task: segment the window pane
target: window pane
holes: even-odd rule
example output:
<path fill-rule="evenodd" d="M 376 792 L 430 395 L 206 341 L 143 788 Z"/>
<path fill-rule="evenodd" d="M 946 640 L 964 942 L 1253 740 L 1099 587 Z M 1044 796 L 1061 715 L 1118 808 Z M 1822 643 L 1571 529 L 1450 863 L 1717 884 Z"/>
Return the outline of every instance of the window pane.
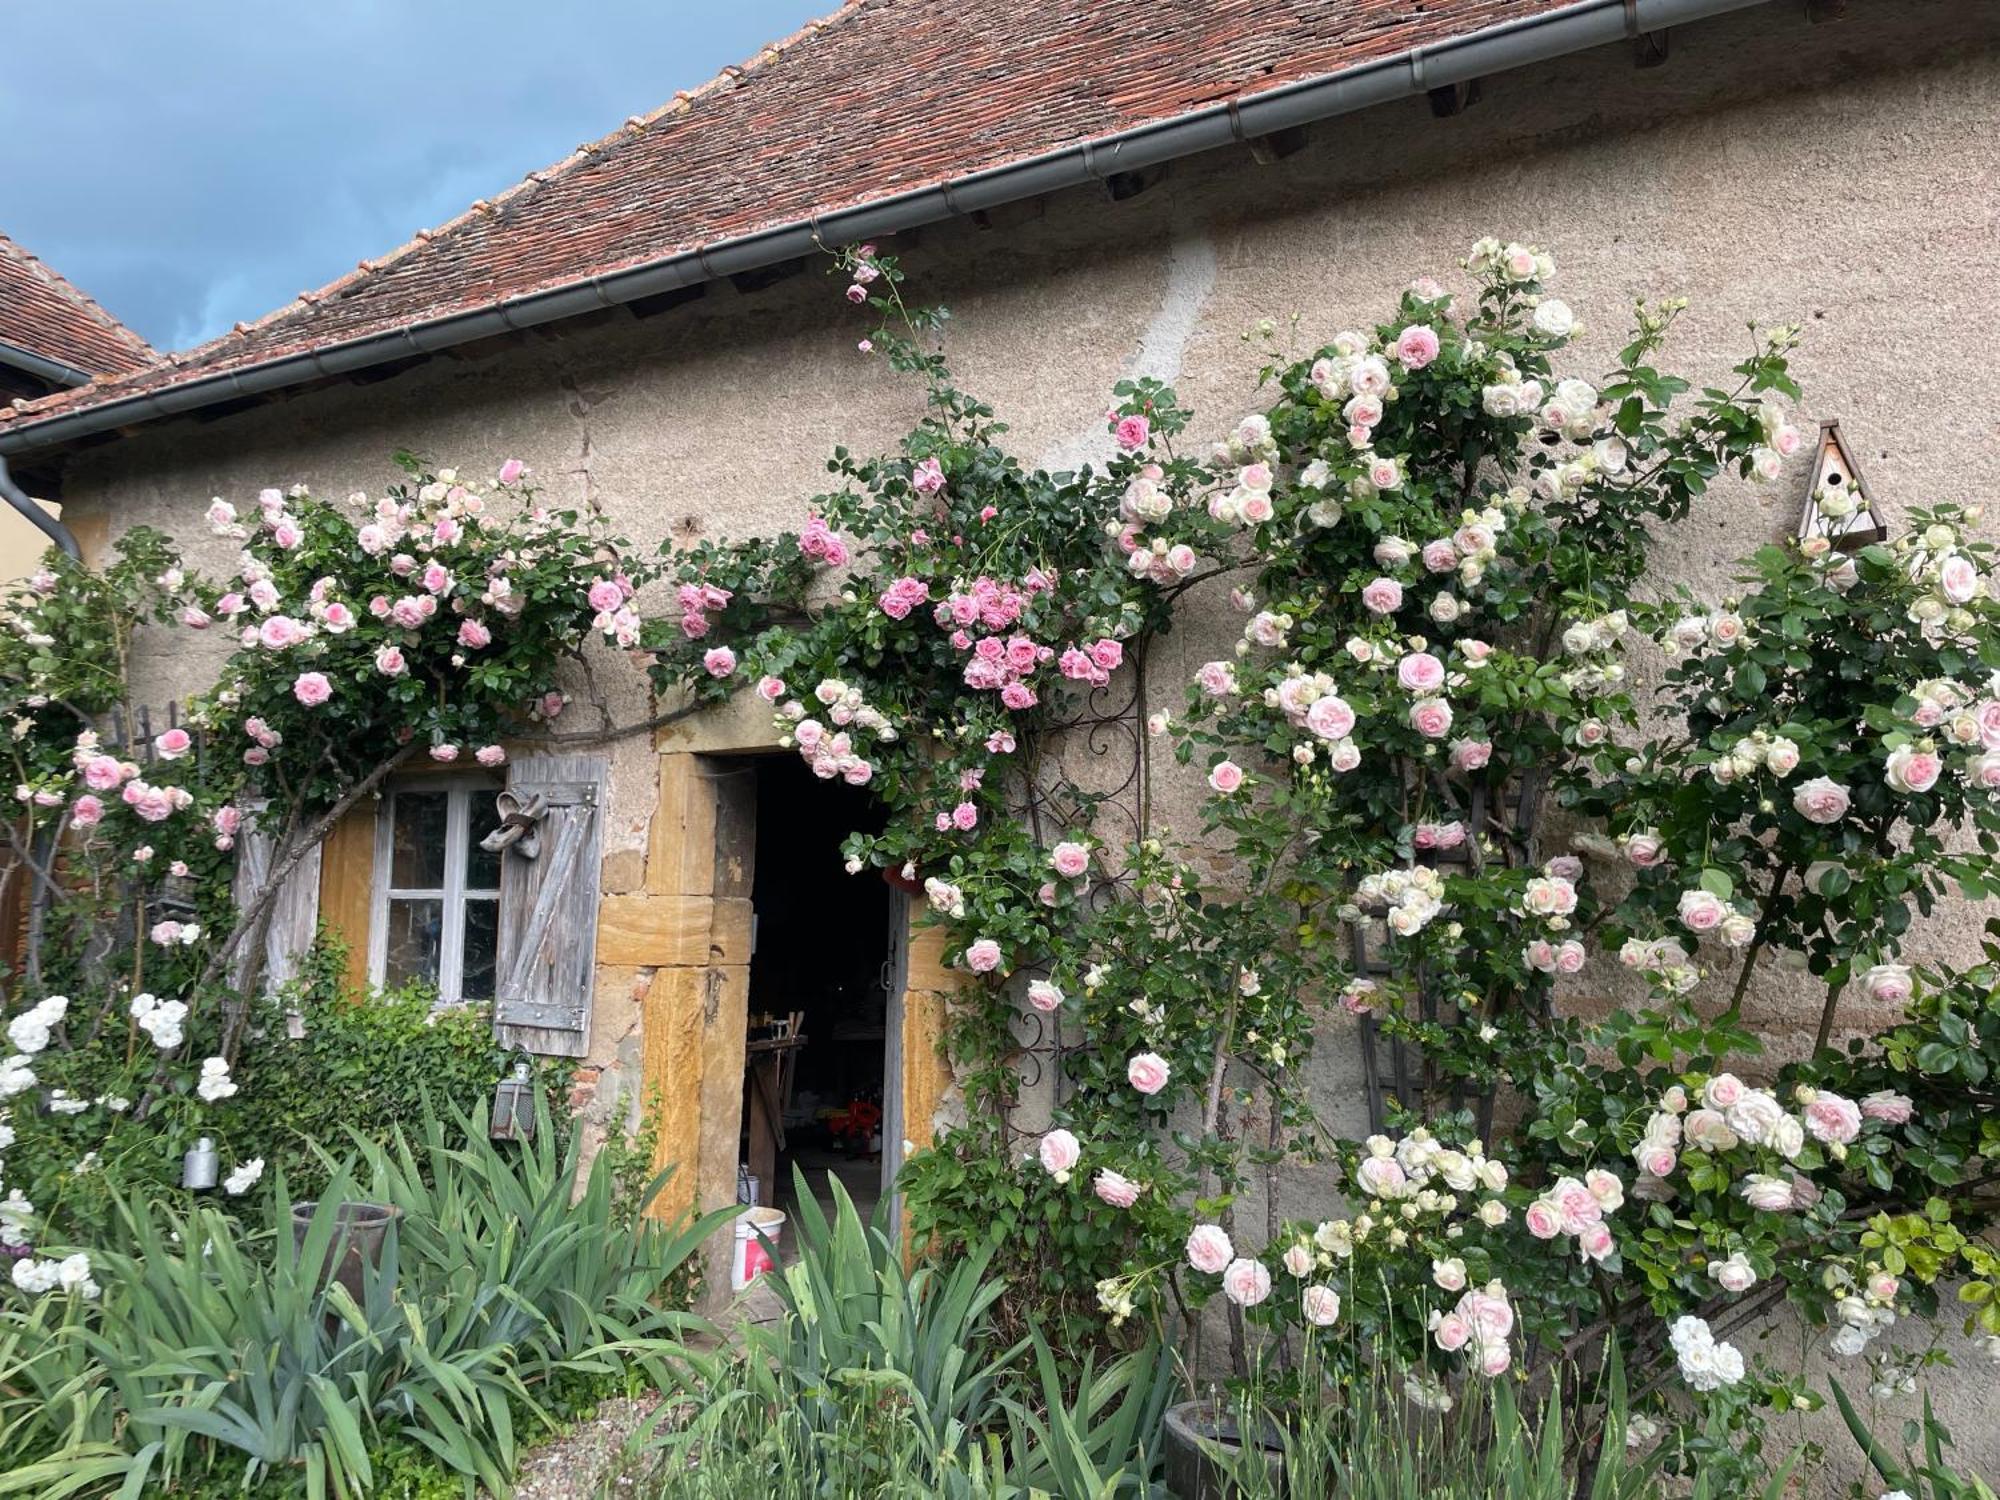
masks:
<path fill-rule="evenodd" d="M 494 996 L 497 947 L 498 900 L 469 899 L 464 903 L 464 921 L 461 998 L 466 1001 L 489 1000 Z"/>
<path fill-rule="evenodd" d="M 444 884 L 447 847 L 448 793 L 440 791 L 419 793 L 401 792 L 395 796 L 391 875 L 391 887 L 401 889 L 441 889 Z"/>
<path fill-rule="evenodd" d="M 392 987 L 414 979 L 436 983 L 439 974 L 442 934 L 443 904 L 441 900 L 392 898 L 389 903 L 386 961 L 383 984 Z"/>
<path fill-rule="evenodd" d="M 470 790 L 468 797 L 468 844 L 466 885 L 469 890 L 497 890 L 500 882 L 500 856 L 479 848 L 481 840 L 500 826 L 500 820 L 493 793 L 483 788 Z"/>

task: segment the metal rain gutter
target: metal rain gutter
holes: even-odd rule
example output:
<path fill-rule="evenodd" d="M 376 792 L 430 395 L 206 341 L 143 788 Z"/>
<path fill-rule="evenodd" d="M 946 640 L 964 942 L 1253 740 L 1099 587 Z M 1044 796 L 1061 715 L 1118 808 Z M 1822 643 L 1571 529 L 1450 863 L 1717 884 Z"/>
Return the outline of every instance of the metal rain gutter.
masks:
<path fill-rule="evenodd" d="M 4 455 L 0 455 L 0 498 L 42 532 L 58 547 L 73 560 L 81 561 L 81 549 L 76 539 L 66 526 L 42 508 L 13 481 Z"/>
<path fill-rule="evenodd" d="M 91 434 L 331 377 L 695 285 L 843 245 L 1062 190 L 1490 75 L 1762 4 L 1768 0 L 1579 0 L 1579 3 L 1233 100 L 1014 163 L 504 301 L 493 307 L 453 314 L 192 380 L 187 383 L 10 428 L 0 425 L 0 455 L 33 451 Z"/>
<path fill-rule="evenodd" d="M 86 384 L 93 378 L 89 373 L 0 339 L 0 365 L 10 366 L 49 383 L 66 387 L 74 387 Z"/>

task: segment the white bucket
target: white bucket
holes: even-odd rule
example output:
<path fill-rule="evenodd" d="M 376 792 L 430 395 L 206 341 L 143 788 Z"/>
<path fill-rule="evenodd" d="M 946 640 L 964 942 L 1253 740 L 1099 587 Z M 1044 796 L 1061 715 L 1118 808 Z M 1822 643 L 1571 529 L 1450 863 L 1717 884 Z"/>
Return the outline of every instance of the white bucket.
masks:
<path fill-rule="evenodd" d="M 735 1219 L 735 1239 L 731 1267 L 732 1290 L 741 1291 L 762 1272 L 774 1268 L 771 1253 L 758 1238 L 759 1233 L 775 1247 L 780 1239 L 788 1216 L 781 1211 L 767 1207 L 751 1207 Z"/>

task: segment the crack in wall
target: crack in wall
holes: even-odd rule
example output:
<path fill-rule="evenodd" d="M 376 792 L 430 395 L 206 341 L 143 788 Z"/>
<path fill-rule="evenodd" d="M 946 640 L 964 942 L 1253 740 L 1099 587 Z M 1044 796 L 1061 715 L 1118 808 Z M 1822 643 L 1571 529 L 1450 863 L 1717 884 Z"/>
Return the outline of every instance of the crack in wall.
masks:
<path fill-rule="evenodd" d="M 1177 231 L 1169 243 L 1167 265 L 1159 304 L 1139 336 L 1137 346 L 1120 371 L 1124 378 L 1151 377 L 1170 384 L 1178 377 L 1218 275 L 1218 259 L 1213 239 L 1205 230 Z M 1100 461 L 1110 455 L 1113 444 L 1100 419 L 1094 416 L 1087 428 L 1050 446 L 1039 459 L 1039 466 L 1053 472 L 1073 470 L 1090 461 Z"/>

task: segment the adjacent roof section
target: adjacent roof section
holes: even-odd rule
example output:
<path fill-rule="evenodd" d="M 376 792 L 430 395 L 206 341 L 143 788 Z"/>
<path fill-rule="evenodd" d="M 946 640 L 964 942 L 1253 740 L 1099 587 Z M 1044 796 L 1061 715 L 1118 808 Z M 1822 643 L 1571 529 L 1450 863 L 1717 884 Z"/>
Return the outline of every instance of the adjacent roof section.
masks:
<path fill-rule="evenodd" d="M 159 358 L 153 349 L 140 337 L 19 244 L 0 233 L 0 347 L 0 362 L 11 363 L 10 355 L 25 355 L 35 361 L 72 372 L 72 379 L 49 373 L 56 383 L 78 383 L 90 377 L 120 375 L 139 370 Z"/>
<path fill-rule="evenodd" d="M 811 250 L 1034 194 L 1747 4 L 1758 0 L 1425 0 L 1070 0 L 850 0 L 838 11 L 455 219 L 254 323 L 148 369 L 47 398 L 0 420 L 0 453 L 21 452 L 100 430 L 286 386 L 774 263 Z"/>

